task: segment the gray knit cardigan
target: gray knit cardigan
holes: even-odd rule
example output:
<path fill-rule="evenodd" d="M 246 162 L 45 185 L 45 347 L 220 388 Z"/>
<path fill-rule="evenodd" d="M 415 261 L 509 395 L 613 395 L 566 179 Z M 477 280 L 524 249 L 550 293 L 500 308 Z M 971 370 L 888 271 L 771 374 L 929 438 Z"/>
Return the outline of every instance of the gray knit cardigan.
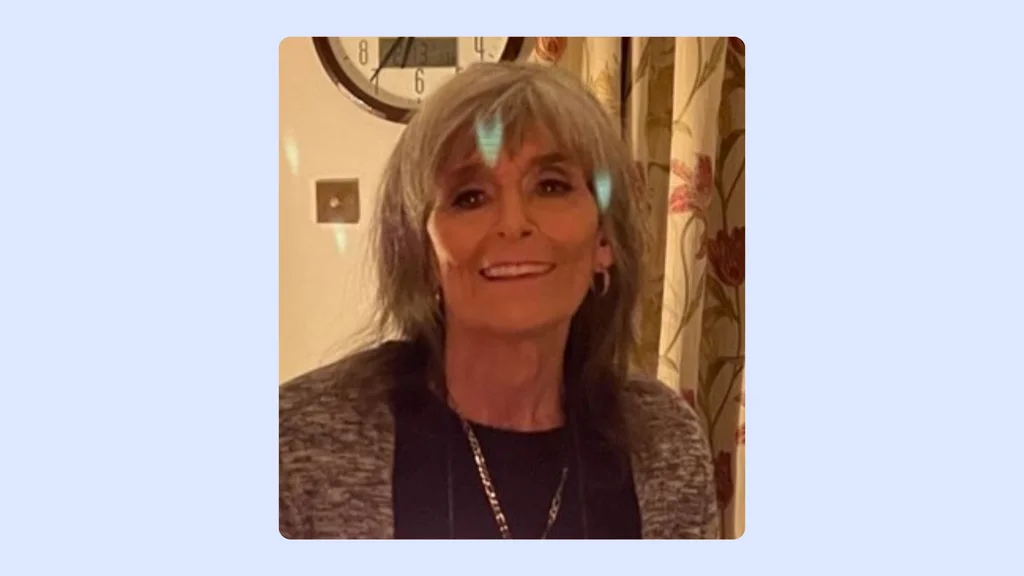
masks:
<path fill-rule="evenodd" d="M 392 477 L 395 433 L 394 420 L 385 395 L 371 387 L 339 381 L 335 364 L 312 371 L 279 387 L 279 466 L 280 534 L 289 539 L 393 539 Z M 648 449 L 631 453 L 631 462 L 644 539 L 685 539 L 718 538 L 718 518 L 713 467 L 705 432 L 694 410 L 669 388 L 658 381 L 635 379 L 626 385 L 623 406 L 627 424 L 641 424 L 649 430 L 653 441 Z"/>

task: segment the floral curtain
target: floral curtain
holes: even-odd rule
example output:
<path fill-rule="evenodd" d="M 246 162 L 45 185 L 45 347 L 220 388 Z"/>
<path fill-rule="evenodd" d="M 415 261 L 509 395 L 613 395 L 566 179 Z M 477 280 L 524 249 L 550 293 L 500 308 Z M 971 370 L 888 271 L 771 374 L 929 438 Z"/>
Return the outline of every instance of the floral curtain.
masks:
<path fill-rule="evenodd" d="M 607 110 L 621 118 L 623 133 L 633 150 L 644 186 L 636 191 L 648 225 L 645 230 L 650 248 L 646 257 L 647 283 L 641 310 L 641 368 L 679 391 L 703 418 L 712 445 L 723 538 L 738 538 L 744 531 L 745 402 L 744 398 L 745 250 L 745 46 L 739 38 L 691 37 L 576 38 L 538 37 L 531 59 L 578 71 Z"/>

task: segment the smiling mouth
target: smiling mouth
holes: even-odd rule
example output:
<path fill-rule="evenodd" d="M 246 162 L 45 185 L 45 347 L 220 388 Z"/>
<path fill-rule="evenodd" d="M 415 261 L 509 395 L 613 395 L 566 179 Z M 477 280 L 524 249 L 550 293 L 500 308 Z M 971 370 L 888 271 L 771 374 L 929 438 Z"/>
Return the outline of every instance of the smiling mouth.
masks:
<path fill-rule="evenodd" d="M 486 280 L 500 281 L 517 280 L 538 277 L 549 273 L 555 268 L 554 264 L 546 263 L 538 263 L 523 262 L 519 263 L 506 263 L 489 266 L 481 270 L 480 273 Z"/>

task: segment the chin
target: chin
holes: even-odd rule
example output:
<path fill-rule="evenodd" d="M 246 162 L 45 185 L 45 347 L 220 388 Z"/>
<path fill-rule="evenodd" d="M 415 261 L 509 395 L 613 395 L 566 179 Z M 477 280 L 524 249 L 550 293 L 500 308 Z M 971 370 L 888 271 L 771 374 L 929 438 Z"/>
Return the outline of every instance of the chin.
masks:
<path fill-rule="evenodd" d="M 548 315 L 543 316 L 509 315 L 509 316 L 481 318 L 476 324 L 478 328 L 494 334 L 505 336 L 517 336 L 528 337 L 543 334 L 566 322 L 567 318 Z"/>

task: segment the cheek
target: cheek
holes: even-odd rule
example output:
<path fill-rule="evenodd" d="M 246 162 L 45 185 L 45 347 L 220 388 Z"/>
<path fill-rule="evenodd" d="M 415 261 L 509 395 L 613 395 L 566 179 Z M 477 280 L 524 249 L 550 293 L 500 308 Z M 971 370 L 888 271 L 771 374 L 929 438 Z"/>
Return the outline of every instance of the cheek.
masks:
<path fill-rule="evenodd" d="M 585 210 L 576 210 L 571 213 L 553 215 L 545 220 L 539 227 L 544 235 L 551 243 L 559 260 L 566 264 L 572 264 L 586 267 L 593 264 L 595 250 L 598 245 L 598 226 L 596 210 Z"/>
<path fill-rule="evenodd" d="M 595 266 L 595 248 L 597 244 L 597 236 L 596 232 L 581 229 L 572 231 L 562 229 L 551 241 L 556 259 L 559 265 L 560 271 L 557 282 L 561 290 L 566 290 L 575 295 L 588 289 L 592 282 Z"/>
<path fill-rule="evenodd" d="M 476 272 L 474 263 L 477 259 L 477 254 L 481 243 L 473 229 L 433 214 L 428 221 L 428 232 L 436 259 L 436 263 L 443 284 L 452 275 L 471 271 Z"/>

